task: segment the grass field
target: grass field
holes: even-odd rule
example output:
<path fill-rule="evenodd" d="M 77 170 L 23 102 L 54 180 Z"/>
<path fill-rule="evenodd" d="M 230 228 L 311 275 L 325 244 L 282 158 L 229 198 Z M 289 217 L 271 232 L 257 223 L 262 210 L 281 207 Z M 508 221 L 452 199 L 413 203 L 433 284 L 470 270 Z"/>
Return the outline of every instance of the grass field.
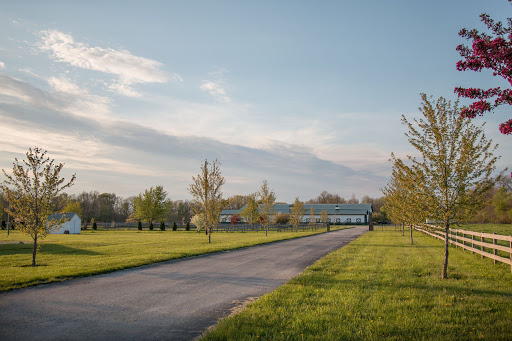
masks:
<path fill-rule="evenodd" d="M 205 336 L 205 340 L 418 340 L 512 340 L 512 276 L 510 266 L 502 264 L 493 265 L 492 261 L 459 249 L 451 248 L 447 280 L 440 280 L 443 256 L 443 242 L 414 232 L 415 244 L 411 246 L 408 233 L 404 236 L 392 227 L 385 227 L 383 232 L 380 227 L 376 231 L 368 233 L 341 249 L 323 258 L 287 284 L 270 294 L 264 296 L 240 313 L 220 322 L 218 327 Z"/>
<path fill-rule="evenodd" d="M 322 232 L 326 229 L 319 229 L 314 232 L 272 232 L 266 237 L 264 232 L 236 233 L 212 233 L 212 244 L 207 244 L 208 238 L 202 233 L 191 232 L 122 230 L 118 231 L 87 230 L 78 235 L 49 235 L 42 243 L 36 259 L 37 267 L 30 267 L 33 247 L 32 239 L 16 230 L 10 232 L 9 237 L 5 230 L 0 232 L 0 291 L 8 290 L 32 285 L 109 272 L 156 262 L 227 250 L 275 241 L 310 235 Z"/>
<path fill-rule="evenodd" d="M 490 224 L 473 224 L 461 225 L 460 227 L 454 226 L 454 228 L 456 228 L 473 231 L 478 232 L 490 233 L 494 233 L 502 235 L 512 235 L 512 224 L 494 224 L 488 223 Z"/>

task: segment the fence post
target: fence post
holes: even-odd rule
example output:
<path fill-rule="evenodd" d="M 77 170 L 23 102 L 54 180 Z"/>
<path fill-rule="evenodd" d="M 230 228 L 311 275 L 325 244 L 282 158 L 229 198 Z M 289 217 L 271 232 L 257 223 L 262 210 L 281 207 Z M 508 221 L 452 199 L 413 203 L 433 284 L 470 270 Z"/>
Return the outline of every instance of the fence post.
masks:
<path fill-rule="evenodd" d="M 494 255 L 497 255 L 498 253 L 498 251 L 495 247 L 494 249 Z M 496 245 L 497 243 L 497 239 L 493 239 L 493 244 Z M 496 259 L 493 260 L 494 262 L 495 265 L 497 262 L 497 260 Z M 495 235 L 496 233 L 497 232 L 492 233 Z"/>
<path fill-rule="evenodd" d="M 511 241 L 509 243 L 510 251 L 509 249 L 510 253 L 509 251 L 511 263 L 511 273 L 512 271 L 512 238 Z"/>
<path fill-rule="evenodd" d="M 473 234 L 472 237 L 471 247 L 474 248 L 474 243 L 475 237 Z M 474 254 L 474 251 L 472 251 L 472 254 Z"/>
<path fill-rule="evenodd" d="M 484 237 L 480 237 L 480 242 L 481 240 L 482 244 L 484 243 L 485 243 L 485 239 Z M 480 250 L 483 252 L 481 253 L 485 252 L 484 247 L 485 246 L 481 245 L 480 248 Z M 481 258 L 482 259 L 484 259 L 484 255 L 482 253 Z"/>

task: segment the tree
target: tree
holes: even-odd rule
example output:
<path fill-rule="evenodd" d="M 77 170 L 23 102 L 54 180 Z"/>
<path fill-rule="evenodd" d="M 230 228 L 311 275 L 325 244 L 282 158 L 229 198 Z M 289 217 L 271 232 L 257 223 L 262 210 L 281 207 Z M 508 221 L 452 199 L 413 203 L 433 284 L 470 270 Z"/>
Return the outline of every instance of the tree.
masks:
<path fill-rule="evenodd" d="M 314 225 L 315 221 L 315 210 L 313 206 L 311 206 L 310 209 L 310 221 L 309 221 L 311 225 Z"/>
<path fill-rule="evenodd" d="M 512 85 L 512 19 L 508 17 L 506 26 L 501 22 L 496 22 L 486 13 L 480 15 L 481 20 L 491 32 L 487 33 L 480 32 L 476 29 L 468 30 L 464 28 L 459 33 L 460 36 L 472 42 L 471 48 L 461 44 L 457 48 L 463 60 L 457 61 L 457 70 L 461 71 L 470 70 L 479 72 L 483 69 L 488 69 L 492 71 L 494 76 L 498 76 L 502 78 Z M 500 105 L 505 104 L 512 105 L 512 89 L 505 89 L 503 90 L 499 87 L 487 89 L 456 87 L 455 92 L 458 96 L 477 100 L 468 107 L 463 109 L 460 114 L 465 117 L 471 118 L 490 112 Z M 500 132 L 503 134 L 512 134 L 512 119 L 500 124 Z M 494 98 L 494 102 L 490 101 Z"/>
<path fill-rule="evenodd" d="M 70 199 L 66 204 L 66 205 L 62 211 L 64 213 L 75 213 L 79 216 L 82 217 L 82 210 L 80 206 L 80 202 L 76 199 Z"/>
<path fill-rule="evenodd" d="M 33 241 L 32 266 L 36 266 L 36 256 L 38 248 L 38 240 L 44 238 L 65 221 L 62 219 L 58 220 L 54 219 L 48 221 L 48 217 L 52 214 L 51 207 L 52 201 L 61 191 L 72 186 L 76 177 L 74 173 L 67 183 L 65 179 L 60 177 L 60 173 L 63 168 L 64 164 L 60 163 L 56 164 L 54 160 L 46 156 L 46 152 L 36 146 L 32 151 L 31 147 L 26 154 L 27 159 L 20 163 L 16 157 L 13 166 L 12 175 L 8 174 L 2 169 L 4 175 L 7 179 L 3 181 L 1 187 L 11 206 L 5 209 L 12 217 L 24 223 L 18 225 L 21 232 L 30 235 Z"/>
<path fill-rule="evenodd" d="M 502 186 L 492 198 L 492 205 L 494 209 L 498 222 L 505 223 L 509 223 L 512 218 L 512 193 L 509 192 Z"/>
<path fill-rule="evenodd" d="M 146 189 L 144 193 L 139 194 L 134 200 L 134 211 L 132 215 L 133 219 L 150 223 L 155 220 L 164 219 L 166 215 L 171 208 L 172 203 L 167 198 L 167 192 L 163 190 L 163 186 L 157 186 L 154 188 Z"/>
<path fill-rule="evenodd" d="M 189 192 L 193 197 L 195 205 L 194 208 L 196 214 L 203 213 L 205 222 L 205 228 L 209 238 L 209 243 L 211 243 L 211 232 L 214 226 L 218 223 L 220 213 L 222 209 L 222 193 L 221 189 L 225 182 L 225 178 L 221 175 L 220 168 L 220 161 L 216 160 L 208 166 L 208 160 L 205 160 L 204 165 L 201 166 L 201 172 L 196 177 L 192 177 L 193 182 L 189 187 Z"/>
<path fill-rule="evenodd" d="M 402 163 L 398 168 L 403 171 L 410 181 L 418 181 L 415 185 L 415 193 L 418 197 L 417 201 L 423 204 L 417 208 L 422 210 L 425 217 L 442 224 L 445 230 L 445 254 L 443 263 L 442 278 L 447 278 L 449 228 L 452 223 L 465 221 L 476 213 L 482 205 L 485 193 L 492 189 L 495 180 L 491 177 L 496 168 L 495 164 L 498 158 L 493 156 L 493 152 L 498 146 L 492 144 L 492 140 L 487 140 L 482 128 L 471 124 L 470 119 L 461 116 L 457 103 L 452 107 L 450 102 L 441 97 L 434 103 L 426 95 L 422 94 L 422 105 L 419 109 L 423 117 L 410 122 L 402 115 L 402 122 L 408 129 L 406 135 L 410 144 L 414 147 L 420 158 L 408 157 L 412 166 L 407 167 Z"/>
<path fill-rule="evenodd" d="M 354 193 L 350 196 L 352 197 L 346 202 L 349 204 L 359 204 L 359 200 L 356 197 Z"/>
<path fill-rule="evenodd" d="M 304 203 L 300 201 L 298 197 L 297 197 L 294 202 L 290 210 L 290 221 L 293 227 L 297 229 L 300 224 L 301 223 L 305 213 L 304 204 Z"/>
<path fill-rule="evenodd" d="M 234 210 L 238 210 L 240 209 L 248 203 L 251 197 L 251 195 L 234 195 L 225 200 L 224 210 L 225 209 Z"/>
<path fill-rule="evenodd" d="M 322 223 L 327 224 L 329 221 L 328 214 L 327 210 L 323 210 L 321 213 L 320 218 Z"/>
<path fill-rule="evenodd" d="M 199 213 L 195 215 L 194 215 L 191 220 L 192 224 L 194 224 L 196 227 L 198 233 L 202 228 L 204 228 L 206 224 L 205 222 L 204 215 L 203 213 Z"/>
<path fill-rule="evenodd" d="M 258 205 L 255 200 L 253 196 L 240 213 L 241 218 L 247 223 L 252 225 L 256 223 L 257 222 L 260 215 L 259 211 L 258 210 Z"/>
<path fill-rule="evenodd" d="M 275 214 L 274 209 L 276 202 L 276 196 L 274 191 L 269 188 L 267 180 L 264 180 L 261 187 L 259 192 L 257 193 L 259 198 L 258 209 L 260 213 L 264 218 L 263 223 L 264 228 L 265 226 L 266 237 L 268 234 L 268 228 Z"/>
<path fill-rule="evenodd" d="M 328 191 L 323 191 L 317 198 L 308 200 L 306 204 L 342 204 L 346 202 L 346 200 L 342 197 L 341 197 L 337 194 L 333 194 L 326 192 Z"/>

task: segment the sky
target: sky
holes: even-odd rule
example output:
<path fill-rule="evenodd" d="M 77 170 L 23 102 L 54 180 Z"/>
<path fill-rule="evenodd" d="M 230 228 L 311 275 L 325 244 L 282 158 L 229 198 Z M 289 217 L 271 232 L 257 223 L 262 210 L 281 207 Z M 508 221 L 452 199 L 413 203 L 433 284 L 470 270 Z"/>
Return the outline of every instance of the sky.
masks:
<path fill-rule="evenodd" d="M 392 152 L 402 158 L 415 152 L 408 143 L 400 117 L 419 118 L 420 93 L 456 101 L 455 86 L 482 87 L 511 86 L 487 72 L 457 72 L 455 63 L 461 58 L 455 48 L 466 41 L 457 35 L 461 28 L 484 28 L 478 16 L 484 12 L 501 21 L 512 16 L 512 7 L 506 0 L 356 1 L 14 1 L 0 0 L 0 168 L 10 172 L 15 157 L 22 159 L 28 148 L 37 146 L 48 151 L 48 156 L 65 164 L 62 174 L 68 178 L 76 172 L 75 185 L 67 192 L 75 194 L 85 191 L 112 192 L 124 197 L 135 195 L 152 186 L 163 185 L 172 200 L 190 199 L 187 189 L 204 161 L 219 160 L 226 183 L 223 188 L 224 197 L 256 192 L 265 179 L 276 193 L 278 201 L 308 200 L 317 196 L 324 190 L 347 198 L 367 195 L 379 197 L 391 174 L 390 156 Z M 498 169 L 512 168 L 512 137 L 500 135 L 498 125 L 510 118 L 510 108 L 499 108 L 496 112 L 475 120 L 474 124 L 485 124 L 485 134 L 497 144 Z"/>

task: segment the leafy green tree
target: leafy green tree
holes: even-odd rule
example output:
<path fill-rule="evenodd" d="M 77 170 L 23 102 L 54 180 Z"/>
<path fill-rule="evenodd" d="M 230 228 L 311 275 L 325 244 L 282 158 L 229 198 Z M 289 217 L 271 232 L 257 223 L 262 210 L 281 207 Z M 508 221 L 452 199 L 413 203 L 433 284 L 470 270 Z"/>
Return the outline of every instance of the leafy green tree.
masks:
<path fill-rule="evenodd" d="M 173 222 L 172 230 L 175 231 L 177 230 L 177 226 L 176 222 Z"/>
<path fill-rule="evenodd" d="M 82 210 L 80 206 L 80 202 L 76 199 L 72 199 L 68 201 L 62 212 L 65 213 L 75 213 L 79 216 L 82 217 Z"/>
<path fill-rule="evenodd" d="M 445 242 L 442 278 L 447 278 L 447 271 L 449 251 L 449 230 L 452 223 L 466 221 L 480 209 L 483 203 L 485 193 L 492 189 L 495 180 L 491 177 L 496 168 L 497 157 L 493 156 L 493 151 L 498 147 L 485 137 L 482 127 L 473 125 L 468 118 L 461 117 L 457 102 L 453 107 L 450 102 L 441 97 L 434 102 L 422 93 L 422 104 L 419 109 L 423 117 L 410 122 L 402 115 L 402 122 L 408 129 L 406 135 L 410 144 L 415 148 L 419 158 L 409 157 L 411 166 L 394 163 L 406 176 L 410 176 L 409 182 L 420 179 L 416 184 L 414 192 L 418 197 L 417 201 L 423 204 L 416 207 L 423 210 L 423 215 L 430 220 L 441 223 L 445 230 Z"/>
<path fill-rule="evenodd" d="M 140 232 L 142 229 L 142 225 L 140 221 L 138 221 L 137 228 Z"/>
<path fill-rule="evenodd" d="M 492 205 L 499 222 L 506 223 L 510 222 L 512 218 L 512 193 L 508 192 L 505 187 L 501 187 L 492 198 Z"/>
<path fill-rule="evenodd" d="M 216 160 L 208 166 L 208 160 L 205 160 L 204 165 L 201 166 L 201 172 L 196 176 L 191 177 L 193 181 L 189 188 L 189 193 L 193 196 L 194 204 L 195 204 L 194 208 L 196 215 L 202 213 L 204 217 L 206 233 L 209 235 L 209 243 L 211 243 L 211 234 L 213 227 L 217 225 L 222 207 L 223 202 L 221 189 L 225 182 L 225 178 L 221 175 L 220 166 L 220 161 Z"/>
<path fill-rule="evenodd" d="M 240 213 L 241 218 L 247 223 L 252 225 L 256 223 L 259 219 L 260 213 L 258 210 L 258 205 L 255 200 L 253 196 Z"/>
<path fill-rule="evenodd" d="M 66 182 L 65 179 L 60 177 L 60 173 L 64 166 L 62 163 L 56 164 L 54 160 L 46 156 L 46 152 L 36 146 L 32 151 L 31 147 L 26 154 L 27 159 L 20 163 L 16 157 L 11 176 L 2 170 L 6 178 L 0 187 L 10 204 L 9 208 L 4 208 L 13 218 L 23 222 L 23 224 L 19 224 L 20 231 L 32 237 L 33 241 L 32 266 L 36 266 L 36 256 L 38 249 L 38 240 L 44 238 L 55 229 L 64 222 L 64 219 L 52 219 L 48 222 L 48 217 L 52 214 L 51 207 L 52 201 L 61 191 L 72 186 L 76 175 L 72 175 L 70 181 Z"/>
<path fill-rule="evenodd" d="M 297 197 L 294 202 L 294 203 L 291 208 L 290 217 L 290 221 L 293 227 L 297 229 L 301 222 L 305 214 L 304 203 L 300 201 L 298 197 Z"/>
<path fill-rule="evenodd" d="M 162 222 L 160 222 L 160 229 L 161 231 L 165 231 L 165 224 L 162 220 Z"/>
<path fill-rule="evenodd" d="M 259 192 L 257 194 L 259 198 L 258 209 L 260 213 L 263 218 L 263 226 L 265 227 L 266 237 L 268 234 L 268 228 L 273 219 L 275 215 L 274 208 L 276 204 L 276 196 L 274 191 L 269 188 L 267 180 L 264 180 Z"/>
<path fill-rule="evenodd" d="M 157 186 L 154 188 L 146 189 L 144 193 L 139 194 L 134 200 L 134 211 L 132 215 L 133 219 L 143 221 L 150 223 L 155 220 L 163 220 L 171 208 L 172 204 L 167 198 L 167 192 L 163 188 L 163 186 Z"/>

